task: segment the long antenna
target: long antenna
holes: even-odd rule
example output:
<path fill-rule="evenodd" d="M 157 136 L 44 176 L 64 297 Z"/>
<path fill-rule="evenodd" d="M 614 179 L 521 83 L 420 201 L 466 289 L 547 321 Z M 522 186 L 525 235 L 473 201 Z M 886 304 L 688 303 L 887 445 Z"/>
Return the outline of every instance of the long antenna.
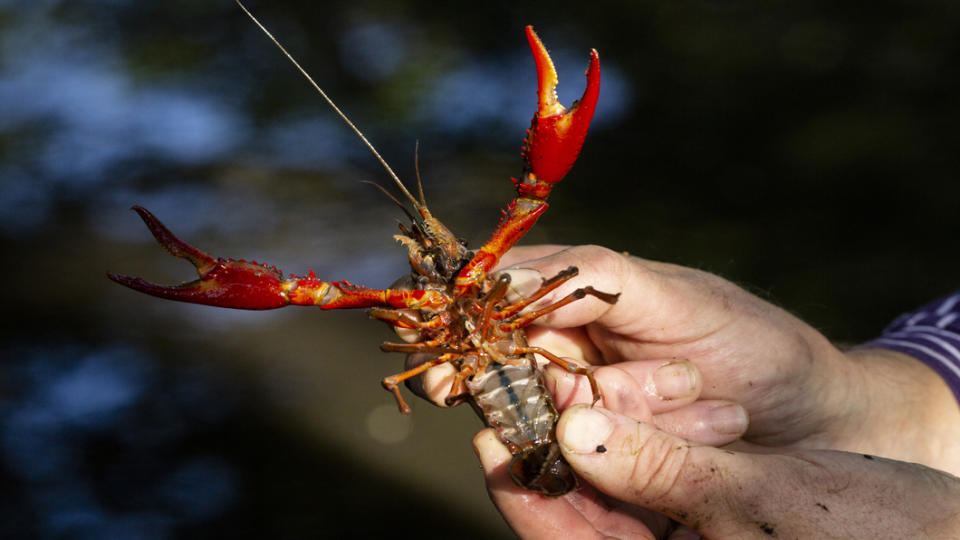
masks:
<path fill-rule="evenodd" d="M 419 166 L 419 138 L 415 145 L 415 152 L 414 161 L 417 184 L 420 201 L 425 208 L 427 206 L 425 200 Z"/>
<path fill-rule="evenodd" d="M 414 198 L 388 164 L 364 135 L 341 110 L 298 62 L 243 4 L 240 0 L 236 0 L 237 4 L 285 55 L 340 117 L 366 145 L 406 196 L 412 203 L 415 209 L 419 210 L 424 207 Z"/>

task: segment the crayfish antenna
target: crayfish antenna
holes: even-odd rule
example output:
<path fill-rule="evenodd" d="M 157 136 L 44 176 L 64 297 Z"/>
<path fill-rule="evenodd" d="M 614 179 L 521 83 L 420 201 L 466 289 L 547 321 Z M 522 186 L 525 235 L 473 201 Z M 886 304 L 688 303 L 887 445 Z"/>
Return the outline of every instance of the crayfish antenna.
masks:
<path fill-rule="evenodd" d="M 418 192 L 422 206 L 425 208 L 427 207 L 425 200 L 420 171 L 419 162 L 419 149 L 420 143 L 418 138 L 415 144 L 415 153 L 414 158 L 415 174 L 417 182 Z"/>
<path fill-rule="evenodd" d="M 311 76 L 283 46 L 272 34 L 244 5 L 240 0 L 235 1 L 246 14 L 266 35 L 292 63 L 336 113 L 362 141 L 369 149 L 412 204 L 416 210 L 421 211 L 424 206 L 409 192 L 403 183 L 384 159 L 366 137 L 314 80 Z"/>
<path fill-rule="evenodd" d="M 378 189 L 401 209 L 404 213 L 412 222 L 416 221 L 414 217 L 404 205 L 394 196 L 385 188 L 379 184 L 375 182 L 367 180 L 362 180 L 361 183 L 372 185 Z"/>

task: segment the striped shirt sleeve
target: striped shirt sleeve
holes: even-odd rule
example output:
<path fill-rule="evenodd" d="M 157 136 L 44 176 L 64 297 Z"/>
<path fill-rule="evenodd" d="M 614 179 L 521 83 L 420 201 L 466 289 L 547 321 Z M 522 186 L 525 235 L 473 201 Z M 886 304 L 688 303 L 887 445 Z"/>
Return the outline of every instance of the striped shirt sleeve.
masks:
<path fill-rule="evenodd" d="M 945 381 L 960 402 L 960 290 L 957 293 L 930 303 L 916 311 L 902 315 L 893 321 L 883 332 L 881 336 L 862 346 L 890 349 L 907 354 L 920 360 L 936 371 Z"/>

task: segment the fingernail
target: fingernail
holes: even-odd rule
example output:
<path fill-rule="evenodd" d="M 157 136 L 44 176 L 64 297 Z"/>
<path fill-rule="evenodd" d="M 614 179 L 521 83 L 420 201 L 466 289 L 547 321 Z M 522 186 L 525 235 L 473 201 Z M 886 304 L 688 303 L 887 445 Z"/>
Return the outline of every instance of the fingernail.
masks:
<path fill-rule="evenodd" d="M 697 374 L 692 364 L 686 361 L 668 363 L 658 368 L 652 375 L 656 394 L 665 399 L 675 399 L 688 396 L 695 390 L 697 383 Z"/>
<path fill-rule="evenodd" d="M 748 416 L 743 407 L 737 404 L 729 404 L 720 406 L 711 410 L 708 416 L 708 421 L 711 429 L 717 433 L 727 435 L 740 435 L 746 431 L 748 424 Z"/>
<path fill-rule="evenodd" d="M 570 409 L 565 422 L 563 431 L 560 435 L 562 444 L 570 451 L 580 454 L 592 454 L 598 452 L 598 447 L 602 448 L 604 443 L 613 431 L 613 423 L 606 415 L 591 407 L 582 406 Z"/>
<path fill-rule="evenodd" d="M 515 301 L 530 296 L 540 288 L 544 279 L 543 274 L 537 270 L 522 268 L 513 268 L 503 271 L 511 276 L 511 282 L 508 291 L 508 300 Z M 517 297 L 511 297 L 511 293 Z"/>
<path fill-rule="evenodd" d="M 500 442 L 493 430 L 488 428 L 480 432 L 474 437 L 473 444 L 474 450 L 482 465 L 486 471 L 493 471 L 497 466 L 510 461 L 511 455 L 502 442 Z"/>

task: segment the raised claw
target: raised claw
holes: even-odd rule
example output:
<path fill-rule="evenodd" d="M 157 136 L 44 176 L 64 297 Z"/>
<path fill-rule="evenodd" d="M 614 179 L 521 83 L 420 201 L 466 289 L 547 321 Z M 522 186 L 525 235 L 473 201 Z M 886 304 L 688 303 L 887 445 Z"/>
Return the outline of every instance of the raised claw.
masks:
<path fill-rule="evenodd" d="M 550 56 L 531 26 L 526 26 L 526 33 L 535 61 L 538 78 L 538 109 L 525 139 L 524 154 L 527 165 L 524 178 L 518 182 L 517 188 L 521 195 L 531 196 L 541 199 L 545 198 L 552 185 L 564 177 L 577 159 L 595 110 L 599 94 L 600 80 L 600 70 L 598 52 L 591 48 L 589 66 L 586 72 L 587 83 L 583 96 L 568 109 L 559 103 L 556 92 L 558 78 Z"/>
<path fill-rule="evenodd" d="M 500 223 L 489 241 L 483 245 L 456 276 L 454 294 L 461 297 L 476 287 L 497 264 L 501 256 L 521 239 L 548 207 L 545 200 L 555 184 L 565 176 L 577 159 L 595 110 L 599 94 L 600 76 L 599 58 L 596 49 L 591 49 L 590 63 L 586 73 L 587 83 L 583 96 L 568 109 L 559 103 L 556 93 L 558 78 L 550 56 L 531 26 L 526 26 L 526 34 L 534 57 L 538 78 L 538 109 L 527 132 L 523 153 L 525 161 L 524 175 L 520 180 L 514 179 L 518 196 L 506 208 Z"/>
<path fill-rule="evenodd" d="M 176 286 L 163 286 L 151 283 L 140 278 L 108 273 L 109 278 L 132 289 L 161 298 L 215 306 L 257 310 L 279 308 L 289 303 L 284 286 L 283 274 L 275 268 L 260 264 L 213 257 L 179 239 L 151 213 L 143 207 L 135 206 L 131 208 L 138 213 L 159 243 L 173 256 L 187 259 L 196 267 L 199 278 L 191 282 Z"/>

